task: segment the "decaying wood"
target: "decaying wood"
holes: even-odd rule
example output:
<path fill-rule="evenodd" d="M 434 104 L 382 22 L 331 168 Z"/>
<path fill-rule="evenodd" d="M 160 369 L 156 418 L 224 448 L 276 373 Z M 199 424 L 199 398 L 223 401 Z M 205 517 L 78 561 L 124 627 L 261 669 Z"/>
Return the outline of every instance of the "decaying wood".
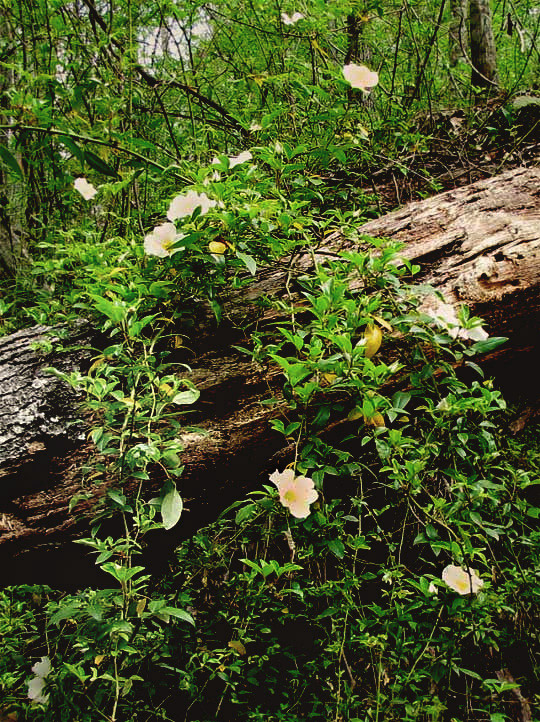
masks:
<path fill-rule="evenodd" d="M 422 264 L 419 282 L 429 282 L 454 301 L 468 303 L 475 315 L 483 316 L 490 334 L 508 336 L 511 341 L 491 356 L 491 361 L 507 372 L 503 380 L 513 379 L 515 389 L 531 396 L 539 395 L 534 366 L 539 361 L 540 279 L 540 169 L 522 168 L 410 205 L 362 226 L 362 234 L 404 241 L 403 256 Z M 31 350 L 30 344 L 44 333 L 38 327 L 0 340 L 0 370 L 5 398 L 0 413 L 0 559 L 5 582 L 87 583 L 91 563 L 69 540 L 87 526 L 92 504 L 80 505 L 71 514 L 67 504 L 80 483 L 79 467 L 95 454 L 82 425 L 70 425 L 76 414 L 76 398 L 56 379 L 41 369 L 59 362 Z M 183 434 L 185 471 L 178 484 L 188 503 L 179 531 L 185 535 L 212 519 L 226 505 L 267 479 L 267 474 L 285 461 L 282 438 L 270 430 L 268 421 L 277 412 L 260 402 L 272 396 L 279 398 L 281 381 L 278 369 L 260 369 L 233 347 L 249 343 L 249 329 L 275 320 L 275 312 L 252 303 L 264 295 L 285 296 L 285 284 L 295 272 L 305 272 L 314 260 L 311 253 L 260 271 L 252 284 L 224 301 L 224 320 L 217 330 L 209 314 L 202 313 L 190 344 L 195 353 L 190 377 L 202 393 L 194 416 L 188 420 L 204 432 Z M 315 250 L 320 260 L 354 246 L 337 232 Z M 80 365 L 81 356 L 62 357 L 65 367 Z M 160 487 L 160 478 L 147 483 L 148 497 Z M 174 541 L 173 531 L 163 535 Z"/>

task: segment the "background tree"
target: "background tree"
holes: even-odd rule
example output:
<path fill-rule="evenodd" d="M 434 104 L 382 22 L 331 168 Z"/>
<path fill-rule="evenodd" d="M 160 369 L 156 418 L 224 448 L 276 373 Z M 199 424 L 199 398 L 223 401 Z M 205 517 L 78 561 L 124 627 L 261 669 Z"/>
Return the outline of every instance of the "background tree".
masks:
<path fill-rule="evenodd" d="M 468 37 L 468 7 L 467 0 L 450 0 L 451 14 L 451 20 L 449 32 L 450 52 L 450 65 L 455 66 L 459 60 L 465 58 L 468 46 L 469 48 Z"/>
<path fill-rule="evenodd" d="M 489 0 L 470 0 L 469 11 L 469 26 L 472 70 L 471 77 L 471 86 L 486 89 L 495 89 L 499 84 L 499 78 L 497 68 L 497 56 L 493 28 L 491 8 Z"/>

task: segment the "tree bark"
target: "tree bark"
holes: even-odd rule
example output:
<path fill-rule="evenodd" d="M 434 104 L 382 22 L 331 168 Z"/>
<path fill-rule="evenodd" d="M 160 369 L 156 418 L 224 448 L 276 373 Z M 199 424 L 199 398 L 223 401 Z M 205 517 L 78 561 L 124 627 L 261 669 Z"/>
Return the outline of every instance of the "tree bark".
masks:
<path fill-rule="evenodd" d="M 23 235 L 25 211 L 25 189 L 21 179 L 14 177 L 14 173 L 0 164 L 0 274 L 9 277 L 14 277 L 19 260 L 25 257 L 26 251 Z M 8 89 L 17 87 L 18 83 L 13 64 L 4 69 L 0 78 L 0 125 L 7 125 L 12 123 L 9 113 Z M 0 39 L 8 50 L 4 59 L 8 58 L 14 53 L 15 43 L 13 33 L 7 18 L 0 16 Z M 9 151 L 13 134 L 11 130 L 3 129 L 0 132 L 0 143 Z M 16 160 L 20 163 L 20 152 Z"/>
<path fill-rule="evenodd" d="M 467 303 L 474 314 L 482 316 L 491 335 L 508 336 L 510 341 L 486 359 L 488 372 L 499 373 L 508 390 L 535 398 L 540 394 L 537 370 L 540 348 L 540 169 L 519 169 L 409 205 L 360 227 L 361 234 L 404 241 L 403 256 L 422 265 L 418 283 L 431 283 L 451 301 Z M 70 425 L 76 415 L 76 398 L 57 379 L 46 374 L 43 367 L 63 363 L 65 368 L 83 366 L 87 359 L 78 352 L 62 359 L 44 358 L 29 347 L 45 330 L 36 327 L 0 340 L 1 388 L 11 393 L 0 414 L 0 558 L 4 583 L 40 582 L 58 586 L 85 585 L 91 581 L 93 565 L 70 541 L 88 527 L 93 505 L 88 501 L 69 512 L 70 497 L 81 487 L 79 468 L 96 454 L 82 425 Z M 309 253 L 260 271 L 253 284 L 225 298 L 222 324 L 216 329 L 210 313 L 203 314 L 190 346 L 197 351 L 190 376 L 201 392 L 201 399 L 190 422 L 205 432 L 183 434 L 185 471 L 177 484 L 187 503 L 178 531 L 163 532 L 161 539 L 172 545 L 212 519 L 228 504 L 268 480 L 268 473 L 288 462 L 291 449 L 283 448 L 282 437 L 270 430 L 269 421 L 278 412 L 260 402 L 274 396 L 281 406 L 281 376 L 278 368 L 259 369 L 233 347 L 250 344 L 245 331 L 254 322 L 260 327 L 278 320 L 277 310 L 261 311 L 253 301 L 265 295 L 286 297 L 286 286 L 291 273 L 304 274 L 313 263 Z M 315 251 L 319 261 L 355 245 L 336 232 Z M 163 481 L 157 475 L 146 484 L 145 495 L 152 496 Z M 80 327 L 78 342 L 90 337 L 87 327 Z"/>
<path fill-rule="evenodd" d="M 470 0 L 469 11 L 469 26 L 472 70 L 471 79 L 471 86 L 485 89 L 497 87 L 499 83 L 497 68 L 497 62 L 496 49 L 493 30 L 491 9 L 489 0 Z"/>
<path fill-rule="evenodd" d="M 451 8 L 451 22 L 449 31 L 450 47 L 450 64 L 453 68 L 458 62 L 466 56 L 466 50 L 469 45 L 468 41 L 467 20 L 468 13 L 467 6 L 467 0 L 451 0 L 450 4 Z"/>

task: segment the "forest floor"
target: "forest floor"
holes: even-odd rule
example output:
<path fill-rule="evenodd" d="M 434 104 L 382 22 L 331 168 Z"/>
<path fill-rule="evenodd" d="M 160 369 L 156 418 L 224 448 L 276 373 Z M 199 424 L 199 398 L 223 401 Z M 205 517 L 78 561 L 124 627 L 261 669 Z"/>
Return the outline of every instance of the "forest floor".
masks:
<path fill-rule="evenodd" d="M 445 111 L 428 119 L 419 120 L 419 137 L 423 140 L 416 145 L 408 144 L 396 158 L 395 151 L 387 156 L 380 154 L 381 167 L 373 172 L 362 188 L 365 192 L 373 194 L 372 216 L 377 217 L 410 201 L 423 199 L 441 192 L 467 185 L 517 167 L 540 164 L 540 138 L 538 126 L 523 134 L 498 129 L 493 125 L 499 116 L 499 109 L 495 108 L 483 121 L 479 127 L 473 127 L 467 123 L 462 111 Z"/>

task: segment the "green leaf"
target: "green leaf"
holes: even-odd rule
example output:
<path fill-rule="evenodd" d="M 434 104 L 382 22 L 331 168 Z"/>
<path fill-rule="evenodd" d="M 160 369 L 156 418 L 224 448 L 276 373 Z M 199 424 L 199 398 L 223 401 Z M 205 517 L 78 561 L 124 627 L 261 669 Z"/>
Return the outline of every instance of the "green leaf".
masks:
<path fill-rule="evenodd" d="M 166 451 L 162 454 L 162 461 L 168 469 L 177 469 L 181 466 L 181 461 L 176 452 L 170 450 Z"/>
<path fill-rule="evenodd" d="M 192 388 L 178 393 L 172 398 L 172 403 L 180 405 L 189 405 L 195 403 L 199 399 L 200 395 L 200 391 L 196 388 Z"/>
<path fill-rule="evenodd" d="M 476 342 L 471 348 L 477 353 L 486 353 L 491 351 L 508 341 L 508 337 L 492 337 L 485 340 Z"/>
<path fill-rule="evenodd" d="M 469 514 L 471 521 L 476 525 L 480 527 L 484 526 L 483 525 L 483 521 L 481 516 L 477 512 L 471 511 Z"/>
<path fill-rule="evenodd" d="M 163 526 L 166 530 L 173 528 L 179 520 L 183 509 L 183 502 L 181 497 L 175 487 L 167 493 L 163 499 L 161 507 L 161 511 Z"/>
<path fill-rule="evenodd" d="M 106 562 L 101 565 L 101 569 L 112 576 L 120 582 L 125 582 L 127 581 L 137 574 L 145 570 L 144 566 L 139 566 L 129 567 L 123 566 L 115 562 Z"/>
<path fill-rule="evenodd" d="M 62 621 L 69 618 L 78 616 L 81 610 L 80 610 L 79 606 L 74 604 L 72 605 L 67 604 L 58 609 L 58 611 L 53 614 L 50 619 L 51 623 L 57 625 Z"/>
<path fill-rule="evenodd" d="M 257 505 L 253 503 L 244 506 L 238 511 L 235 517 L 235 523 L 240 524 L 254 515 L 257 510 Z"/>
<path fill-rule="evenodd" d="M 94 153 L 88 150 L 84 150 L 84 159 L 88 164 L 92 168 L 102 174 L 112 177 L 117 178 L 118 176 L 117 172 L 107 163 Z"/>
<path fill-rule="evenodd" d="M 120 506 L 123 510 L 127 510 L 131 511 L 131 507 L 126 504 L 126 499 L 125 495 L 115 490 L 110 489 L 107 494 L 111 500 Z"/>
<path fill-rule="evenodd" d="M 345 549 L 344 544 L 338 539 L 330 540 L 327 545 L 329 549 L 337 558 L 341 559 L 344 557 Z"/>
<path fill-rule="evenodd" d="M 242 558 L 238 560 L 251 568 L 260 574 L 264 574 L 262 569 L 257 563 L 246 558 Z"/>
<path fill-rule="evenodd" d="M 11 153 L 8 149 L 1 145 L 0 146 L 0 157 L 4 163 L 14 174 L 18 176 L 22 179 L 23 177 L 23 172 L 19 164 L 16 159 Z"/>
<path fill-rule="evenodd" d="M 311 370 L 301 363 L 295 363 L 289 365 L 287 371 L 291 385 L 296 386 L 312 374 Z"/>
<path fill-rule="evenodd" d="M 160 614 L 165 614 L 187 622 L 195 627 L 195 622 L 192 616 L 187 612 L 183 610 L 173 607 L 166 606 L 160 609 Z"/>
<path fill-rule="evenodd" d="M 392 399 L 392 404 L 394 409 L 399 410 L 404 410 L 410 400 L 412 394 L 404 392 L 396 392 Z"/>
<path fill-rule="evenodd" d="M 70 137 L 66 136 L 60 136 L 59 140 L 72 154 L 75 157 L 82 162 L 84 162 L 84 150 L 79 147 Z"/>
<path fill-rule="evenodd" d="M 252 256 L 236 250 L 236 255 L 238 259 L 242 261 L 248 269 L 252 275 L 256 274 L 257 267 L 256 262 Z"/>
<path fill-rule="evenodd" d="M 315 618 L 316 621 L 332 616 L 337 612 L 339 611 L 339 607 L 329 607 Z"/>
<path fill-rule="evenodd" d="M 116 324 L 120 324 L 127 318 L 127 309 L 125 305 L 119 301 L 113 302 L 98 296 L 92 295 L 91 297 L 94 302 L 95 309 L 109 318 Z"/>

